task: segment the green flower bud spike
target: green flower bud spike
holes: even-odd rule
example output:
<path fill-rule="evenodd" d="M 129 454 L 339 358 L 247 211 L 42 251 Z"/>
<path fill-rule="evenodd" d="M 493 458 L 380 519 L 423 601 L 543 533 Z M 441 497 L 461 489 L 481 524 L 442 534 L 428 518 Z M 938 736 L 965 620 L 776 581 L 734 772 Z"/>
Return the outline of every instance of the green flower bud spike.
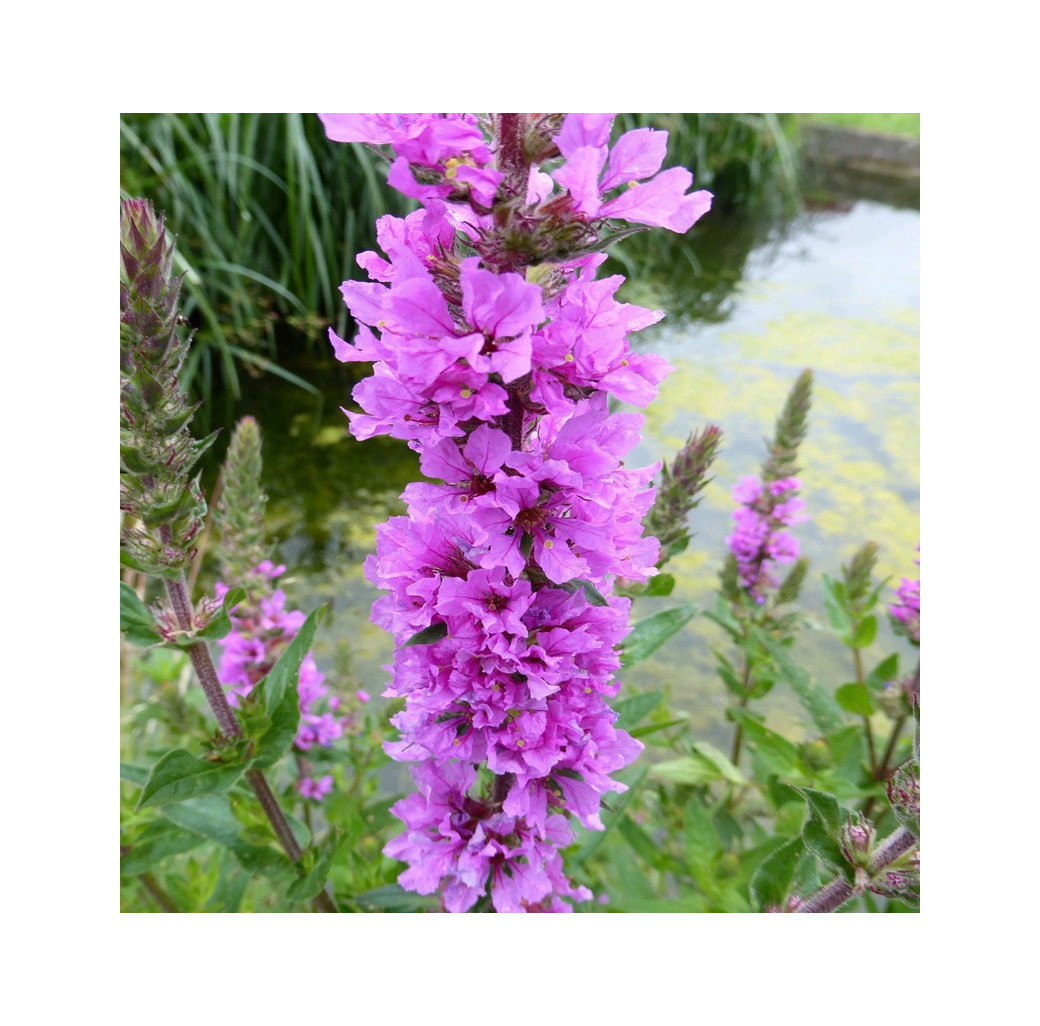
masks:
<path fill-rule="evenodd" d="M 126 515 L 122 535 L 122 562 L 138 570 L 168 578 L 177 576 L 194 558 L 198 536 L 205 522 L 206 506 L 193 469 L 216 435 L 196 442 L 187 427 L 196 409 L 178 385 L 178 376 L 192 338 L 183 334 L 177 305 L 181 281 L 172 274 L 173 241 L 167 236 L 163 220 L 146 200 L 130 199 L 122 202 L 120 234 L 121 460 L 121 508 Z"/>

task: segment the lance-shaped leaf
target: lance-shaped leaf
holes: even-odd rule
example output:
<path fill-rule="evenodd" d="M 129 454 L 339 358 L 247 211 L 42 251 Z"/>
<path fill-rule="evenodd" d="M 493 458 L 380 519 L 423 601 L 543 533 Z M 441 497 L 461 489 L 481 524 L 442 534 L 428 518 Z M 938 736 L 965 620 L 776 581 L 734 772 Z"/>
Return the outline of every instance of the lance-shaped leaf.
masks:
<path fill-rule="evenodd" d="M 446 637 L 448 632 L 447 624 L 443 622 L 429 624 L 429 626 L 418 632 L 400 646 L 403 648 L 419 645 L 431 644 Z"/>
<path fill-rule="evenodd" d="M 209 794 L 222 794 L 230 790 L 241 776 L 246 768 L 246 763 L 229 764 L 201 759 L 183 749 L 170 750 L 155 764 L 143 789 L 137 806 L 138 810 L 151 806 L 183 801 Z"/>
<path fill-rule="evenodd" d="M 138 597 L 135 591 L 124 582 L 120 582 L 120 627 L 129 643 L 145 647 L 161 643 L 162 639 L 155 625 L 154 617 L 151 611 Z"/>
<path fill-rule="evenodd" d="M 621 659 L 622 666 L 631 666 L 647 658 L 686 624 L 701 610 L 697 605 L 687 604 L 671 609 L 660 611 L 642 619 L 635 624 L 631 633 L 623 643 Z"/>
<path fill-rule="evenodd" d="M 606 598 L 588 581 L 579 579 L 574 579 L 559 585 L 561 589 L 570 593 L 574 593 L 580 590 L 583 592 L 591 605 L 600 606 L 608 606 Z"/>
<path fill-rule="evenodd" d="M 816 876 L 815 859 L 813 853 L 809 851 L 801 837 L 796 837 L 783 844 L 763 859 L 751 877 L 749 888 L 751 900 L 760 911 L 770 907 L 783 908 L 788 898 L 811 888 Z"/>
<path fill-rule="evenodd" d="M 270 724 L 257 742 L 255 766 L 265 768 L 274 764 L 290 749 L 297 733 L 299 721 L 299 704 L 298 677 L 301 665 L 312 645 L 318 622 L 324 613 L 326 607 L 320 607 L 309 615 L 292 641 L 282 653 L 275 665 L 258 687 L 263 719 Z"/>
<path fill-rule="evenodd" d="M 840 838 L 842 827 L 845 821 L 845 813 L 837 800 L 833 795 L 813 789 L 800 787 L 795 789 L 804 797 L 809 809 L 809 818 L 803 827 L 802 836 L 805 846 L 824 862 L 835 868 L 839 869 L 848 877 L 851 873 L 851 868 L 840 846 Z"/>

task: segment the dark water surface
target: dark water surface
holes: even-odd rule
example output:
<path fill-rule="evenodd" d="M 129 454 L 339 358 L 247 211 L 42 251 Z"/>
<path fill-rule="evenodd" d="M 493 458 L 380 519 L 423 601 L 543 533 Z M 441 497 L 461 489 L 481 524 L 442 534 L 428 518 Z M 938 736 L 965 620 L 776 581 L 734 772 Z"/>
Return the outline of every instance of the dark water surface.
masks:
<path fill-rule="evenodd" d="M 713 422 L 724 431 L 723 451 L 692 525 L 697 537 L 668 568 L 679 579 L 672 597 L 637 601 L 635 618 L 682 601 L 710 605 L 731 524 L 731 489 L 742 476 L 756 473 L 786 394 L 803 368 L 814 369 L 816 383 L 809 435 L 801 454 L 803 494 L 810 520 L 795 529 L 812 566 L 801 606 L 822 624 L 819 572 L 839 576 L 841 564 L 868 538 L 879 545 L 879 573 L 896 586 L 901 576 L 915 576 L 919 521 L 919 212 L 861 200 L 835 209 L 804 214 L 771 229 L 719 224 L 655 252 L 655 267 L 611 267 L 630 276 L 620 298 L 667 311 L 666 319 L 636 337 L 639 349 L 660 353 L 676 368 L 647 412 L 643 442 L 627 461 L 632 467 L 671 458 L 690 432 Z M 376 524 L 404 510 L 397 496 L 419 473 L 417 459 L 402 442 L 381 438 L 359 443 L 351 437 L 340 405 L 351 406 L 350 389 L 368 370 L 311 356 L 292 361 L 288 369 L 322 389 L 323 401 L 271 376 L 247 382 L 232 417 L 253 414 L 262 424 L 269 520 L 292 604 L 305 609 L 331 599 L 335 613 L 320 628 L 316 657 L 327 670 L 348 671 L 374 695 L 382 690 L 392 653 L 391 639 L 368 621 L 371 603 L 379 594 L 363 578 L 362 562 L 374 548 Z M 624 683 L 638 689 L 669 689 L 675 706 L 689 713 L 696 734 L 720 744 L 729 736 L 722 686 L 714 676 L 710 646 L 725 644 L 720 630 L 699 617 L 648 661 L 628 671 Z M 852 675 L 843 648 L 822 631 L 808 631 L 798 641 L 797 655 L 824 687 L 838 686 Z M 797 734 L 798 712 L 790 698 L 774 692 L 765 704 L 774 725 Z M 894 649 L 911 654 L 884 626 L 867 655 L 871 663 Z"/>

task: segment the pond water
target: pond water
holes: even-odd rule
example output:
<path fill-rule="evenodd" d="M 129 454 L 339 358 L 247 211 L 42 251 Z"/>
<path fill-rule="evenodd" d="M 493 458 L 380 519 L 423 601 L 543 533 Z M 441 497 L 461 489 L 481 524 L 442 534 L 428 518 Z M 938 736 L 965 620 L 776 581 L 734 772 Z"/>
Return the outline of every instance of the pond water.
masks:
<path fill-rule="evenodd" d="M 814 369 L 815 389 L 808 436 L 801 453 L 803 495 L 810 520 L 795 529 L 812 569 L 800 606 L 822 625 L 821 571 L 837 577 L 841 566 L 866 539 L 879 544 L 879 574 L 897 585 L 901 576 L 915 576 L 919 527 L 919 211 L 872 201 L 851 201 L 830 209 L 807 212 L 773 228 L 718 224 L 670 245 L 649 275 L 628 281 L 620 298 L 668 311 L 665 320 L 637 336 L 639 349 L 660 353 L 676 368 L 647 412 L 644 440 L 627 462 L 633 467 L 671 458 L 691 432 L 713 422 L 723 430 L 723 450 L 700 506 L 691 515 L 695 539 L 667 568 L 678 577 L 672 597 L 637 600 L 635 618 L 682 601 L 710 605 L 731 524 L 731 488 L 743 476 L 756 473 L 785 395 L 803 368 Z M 392 656 L 391 639 L 368 621 L 376 591 L 364 580 L 361 564 L 374 547 L 376 524 L 403 510 L 398 494 L 419 475 L 417 459 L 404 444 L 387 438 L 356 443 L 338 406 L 350 404 L 350 389 L 367 370 L 304 355 L 289 369 L 322 389 L 323 401 L 270 376 L 248 382 L 231 415 L 254 414 L 262 425 L 270 524 L 292 604 L 303 609 L 330 600 L 335 613 L 321 626 L 315 653 L 326 670 L 346 674 L 375 695 L 381 691 Z M 714 672 L 710 646 L 725 644 L 720 629 L 698 617 L 650 660 L 627 671 L 625 687 L 669 690 L 674 706 L 689 713 L 695 734 L 723 746 L 733 731 L 724 718 L 726 699 Z M 795 653 L 823 687 L 834 688 L 849 679 L 851 671 L 845 650 L 823 630 L 803 633 Z M 801 716 L 792 700 L 777 689 L 762 704 L 773 724 L 796 735 Z M 897 649 L 908 663 L 912 652 L 883 625 L 868 655 L 868 664 Z"/>

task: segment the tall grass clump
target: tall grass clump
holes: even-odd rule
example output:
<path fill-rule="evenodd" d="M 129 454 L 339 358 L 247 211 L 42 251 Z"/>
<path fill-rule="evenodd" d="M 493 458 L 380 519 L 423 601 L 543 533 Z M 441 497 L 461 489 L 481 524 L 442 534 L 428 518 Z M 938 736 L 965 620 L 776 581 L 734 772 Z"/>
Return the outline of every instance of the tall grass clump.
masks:
<path fill-rule="evenodd" d="M 275 372 L 313 391 L 313 387 L 279 367 L 277 341 L 301 335 L 323 345 L 329 321 L 345 332 L 347 317 L 336 285 L 353 274 L 355 254 L 375 245 L 374 221 L 385 213 L 405 214 L 410 204 L 385 188 L 385 170 L 379 159 L 361 146 L 337 147 L 324 138 L 318 119 L 299 113 L 152 113 L 120 115 L 121 196 L 148 195 L 179 229 L 176 273 L 184 275 L 183 313 L 198 329 L 196 342 L 183 368 L 183 383 L 210 395 L 218 374 L 232 394 L 238 395 L 240 370 Z"/>

